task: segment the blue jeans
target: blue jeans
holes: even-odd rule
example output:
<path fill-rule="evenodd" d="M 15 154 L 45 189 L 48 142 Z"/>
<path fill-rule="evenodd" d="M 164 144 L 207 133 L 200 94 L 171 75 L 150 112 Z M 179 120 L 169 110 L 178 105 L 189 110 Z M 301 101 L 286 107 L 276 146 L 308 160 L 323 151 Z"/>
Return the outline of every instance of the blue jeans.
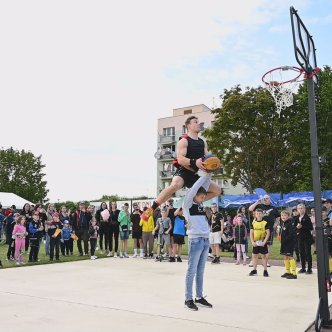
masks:
<path fill-rule="evenodd" d="M 46 234 L 45 232 L 45 241 L 46 239 L 45 246 L 45 254 L 48 256 L 50 256 L 50 237 L 47 232 Z"/>
<path fill-rule="evenodd" d="M 193 282 L 196 274 L 196 298 L 203 298 L 203 278 L 205 266 L 207 260 L 209 248 L 209 239 L 200 237 L 198 238 L 189 239 L 188 248 L 189 253 L 188 256 L 188 267 L 186 275 L 185 300 L 192 300 L 193 298 L 192 294 Z"/>

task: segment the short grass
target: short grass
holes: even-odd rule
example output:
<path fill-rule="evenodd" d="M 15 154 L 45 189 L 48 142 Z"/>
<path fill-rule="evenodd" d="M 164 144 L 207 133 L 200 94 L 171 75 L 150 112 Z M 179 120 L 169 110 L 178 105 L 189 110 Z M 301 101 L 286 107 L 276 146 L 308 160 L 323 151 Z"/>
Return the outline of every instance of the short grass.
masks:
<path fill-rule="evenodd" d="M 45 250 L 43 242 L 40 249 L 39 256 L 40 262 L 36 263 L 28 263 L 28 255 L 24 255 L 24 259 L 27 265 L 53 264 L 57 263 L 59 262 L 49 262 L 49 258 L 45 254 Z M 8 245 L 4 244 L 0 244 L 0 258 L 5 269 L 6 268 L 17 267 L 13 261 L 6 261 L 6 256 L 8 248 Z M 90 259 L 90 256 L 79 256 L 76 243 L 74 243 L 74 256 L 62 257 L 60 254 L 60 262 L 66 262 L 83 260 Z M 282 258 L 280 254 L 280 242 L 275 239 L 271 250 L 270 259 L 274 259 L 278 260 Z M 128 245 L 128 254 L 133 254 L 133 240 L 129 238 Z M 222 257 L 233 257 L 233 252 L 229 252 L 225 251 L 220 253 Z M 188 250 L 187 243 L 187 237 L 186 239 L 186 243 L 183 247 L 183 255 L 187 255 Z M 97 251 L 96 254 L 99 258 L 106 258 L 106 253 L 101 254 L 100 251 Z M 249 246 L 249 254 L 251 254 L 251 246 Z M 155 245 L 155 253 L 156 251 L 156 243 Z M 313 259 L 315 260 L 316 258 L 314 255 Z"/>

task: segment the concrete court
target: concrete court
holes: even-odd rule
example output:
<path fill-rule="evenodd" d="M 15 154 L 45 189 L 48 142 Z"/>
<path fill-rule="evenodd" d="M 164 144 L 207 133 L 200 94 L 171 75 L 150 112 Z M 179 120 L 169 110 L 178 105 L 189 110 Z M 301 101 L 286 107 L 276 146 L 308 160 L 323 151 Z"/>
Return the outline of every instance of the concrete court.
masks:
<path fill-rule="evenodd" d="M 5 269 L 0 271 L 0 295 L 1 300 L 0 321 L 1 331 L 41 331 L 45 332 L 62 331 L 117 331 L 143 331 L 147 332 L 154 331 L 192 331 L 230 331 L 304 331 L 313 320 L 317 305 L 317 275 L 315 270 L 313 275 L 300 275 L 298 280 L 285 280 L 279 276 L 284 272 L 282 267 L 273 267 L 269 268 L 270 278 L 262 277 L 262 267 L 258 267 L 259 277 L 248 277 L 249 266 L 236 266 L 230 263 L 223 263 L 219 265 L 212 265 L 208 262 L 206 268 L 204 292 L 208 300 L 214 305 L 213 309 L 201 308 L 197 313 L 184 309 L 184 278 L 187 262 L 180 263 L 156 262 L 151 260 L 110 258 L 97 260 Z"/>

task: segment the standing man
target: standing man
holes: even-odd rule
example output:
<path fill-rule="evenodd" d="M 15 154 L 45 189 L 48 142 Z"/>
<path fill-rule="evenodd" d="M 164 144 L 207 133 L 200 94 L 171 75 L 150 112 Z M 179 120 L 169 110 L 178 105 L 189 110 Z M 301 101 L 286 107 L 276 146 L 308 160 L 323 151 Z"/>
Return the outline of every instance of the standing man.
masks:
<path fill-rule="evenodd" d="M 87 256 L 89 251 L 89 233 L 88 235 L 89 227 L 89 222 L 90 222 L 92 218 L 92 214 L 86 210 L 85 202 L 81 202 L 78 209 L 75 213 L 75 221 L 73 225 L 73 229 L 78 238 L 77 242 L 77 246 L 81 257 L 82 255 L 83 257 L 82 242 L 83 240 L 84 248 L 84 256 Z"/>
<path fill-rule="evenodd" d="M 211 263 L 214 264 L 220 264 L 220 251 L 221 237 L 223 233 L 224 223 L 223 216 L 219 213 L 218 208 L 216 203 L 212 203 L 211 206 L 211 215 L 209 219 L 210 231 L 210 233 L 209 238 L 212 251 L 212 254 L 214 257 Z"/>
<path fill-rule="evenodd" d="M 280 218 L 280 214 L 279 212 L 276 208 L 272 206 L 271 201 L 271 199 L 269 195 L 265 195 L 264 194 L 263 199 L 260 199 L 250 206 L 249 209 L 250 212 L 257 211 L 255 210 L 259 209 L 263 211 L 263 220 L 267 221 L 268 222 L 267 227 L 270 231 L 269 239 L 268 239 L 267 243 L 268 253 L 266 254 L 267 262 L 267 267 L 270 267 L 268 260 L 270 249 L 273 243 L 274 233 L 274 228 L 277 221 L 278 223 Z"/>
<path fill-rule="evenodd" d="M 303 204 L 297 204 L 297 208 L 299 215 L 295 218 L 297 235 L 298 239 L 300 255 L 301 264 L 302 268 L 297 272 L 300 273 L 312 274 L 312 263 L 311 246 L 313 243 L 313 238 L 311 232 L 313 229 L 312 223 L 310 217 L 307 215 L 305 205 Z M 306 271 L 306 262 L 308 267 Z"/>
<path fill-rule="evenodd" d="M 187 135 L 183 135 L 181 139 L 177 144 L 177 156 L 178 168 L 169 187 L 164 189 L 153 203 L 152 207 L 145 211 L 142 215 L 142 219 L 147 220 L 156 208 L 173 196 L 174 193 L 184 187 L 191 188 L 195 182 L 199 179 L 197 172 L 199 170 L 205 170 L 204 163 L 202 158 L 208 154 L 208 150 L 207 143 L 200 138 L 198 136 L 201 130 L 200 124 L 197 117 L 191 116 L 184 122 L 187 129 Z M 204 200 L 208 200 L 221 194 L 221 189 L 213 182 L 211 182 Z"/>

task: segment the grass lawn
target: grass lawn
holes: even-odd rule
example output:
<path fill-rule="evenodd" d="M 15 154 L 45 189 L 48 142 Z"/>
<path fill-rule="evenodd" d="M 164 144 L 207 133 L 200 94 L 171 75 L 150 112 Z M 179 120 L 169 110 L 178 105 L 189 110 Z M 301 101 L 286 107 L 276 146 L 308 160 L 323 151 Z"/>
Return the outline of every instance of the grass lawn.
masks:
<path fill-rule="evenodd" d="M 50 264 L 59 263 L 57 262 L 49 262 L 48 258 L 45 254 L 44 244 L 42 243 L 40 250 L 39 255 L 40 262 L 36 263 L 28 263 L 28 255 L 24 255 L 24 260 L 26 263 L 26 265 L 31 265 Z M 6 261 L 6 256 L 8 248 L 8 245 L 2 244 L 0 246 L 0 258 L 4 267 L 7 268 L 13 267 L 17 267 L 14 261 Z M 76 243 L 74 243 L 74 256 L 62 257 L 60 253 L 60 262 L 66 262 L 82 260 L 90 259 L 90 256 L 79 256 Z M 279 253 L 280 249 L 280 242 L 275 239 L 272 247 L 272 251 L 269 259 L 283 259 Z M 133 240 L 130 238 L 128 242 L 128 254 L 133 254 Z M 234 253 L 225 251 L 226 252 L 221 252 L 221 257 L 232 257 Z M 186 243 L 183 247 L 183 255 L 187 255 L 187 237 L 186 239 Z M 96 254 L 99 258 L 106 258 L 106 254 L 100 254 L 100 251 L 97 251 Z M 249 255 L 251 252 L 251 246 L 249 246 Z M 313 260 L 317 259 L 313 254 Z M 155 244 L 155 248 L 154 252 L 156 252 L 156 241 Z"/>

